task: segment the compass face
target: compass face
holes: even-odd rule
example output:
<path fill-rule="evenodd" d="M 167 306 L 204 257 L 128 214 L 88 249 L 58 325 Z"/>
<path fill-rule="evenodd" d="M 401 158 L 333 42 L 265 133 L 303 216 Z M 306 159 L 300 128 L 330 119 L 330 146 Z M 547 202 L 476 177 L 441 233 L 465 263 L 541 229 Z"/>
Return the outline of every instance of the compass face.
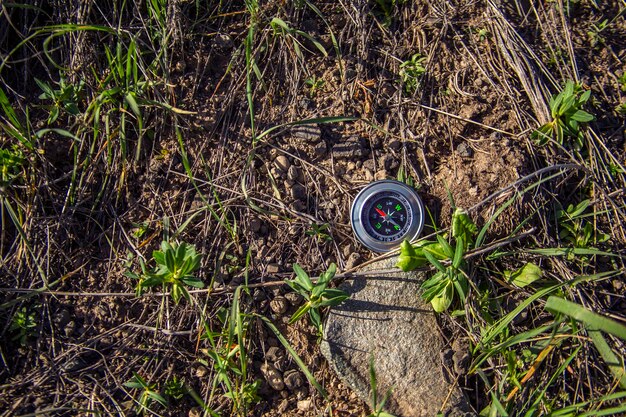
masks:
<path fill-rule="evenodd" d="M 373 182 L 360 192 L 353 203 L 351 216 L 352 224 L 356 237 L 366 246 L 370 249 L 377 252 L 385 252 L 393 249 L 406 239 L 411 240 L 418 236 L 422 229 L 424 217 L 423 205 L 419 196 L 415 190 L 400 182 L 388 180 Z"/>

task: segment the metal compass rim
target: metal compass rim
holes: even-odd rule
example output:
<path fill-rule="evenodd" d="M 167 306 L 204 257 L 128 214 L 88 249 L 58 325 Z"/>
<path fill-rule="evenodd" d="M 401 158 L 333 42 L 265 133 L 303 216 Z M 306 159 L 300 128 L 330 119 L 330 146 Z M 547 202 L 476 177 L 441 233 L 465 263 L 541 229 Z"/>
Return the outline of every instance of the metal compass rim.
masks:
<path fill-rule="evenodd" d="M 401 242 L 405 239 L 411 241 L 420 235 L 424 224 L 424 208 L 423 203 L 416 190 L 401 182 L 394 180 L 379 180 L 369 184 L 358 193 L 353 202 L 351 208 L 351 223 L 356 239 L 369 249 L 375 252 L 382 253 L 390 251 L 398 247 Z M 406 231 L 400 236 L 390 241 L 382 241 L 374 238 L 367 232 L 364 217 L 368 214 L 362 213 L 367 204 L 381 194 L 386 192 L 395 192 L 404 198 L 408 202 L 411 213 L 411 218 L 406 220 L 411 223 Z"/>

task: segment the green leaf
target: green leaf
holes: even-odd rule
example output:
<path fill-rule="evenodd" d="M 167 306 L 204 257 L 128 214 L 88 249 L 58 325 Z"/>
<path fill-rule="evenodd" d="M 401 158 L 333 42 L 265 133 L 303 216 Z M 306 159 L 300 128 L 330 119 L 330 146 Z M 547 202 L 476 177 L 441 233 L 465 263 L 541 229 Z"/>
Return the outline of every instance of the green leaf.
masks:
<path fill-rule="evenodd" d="M 514 271 L 508 270 L 504 272 L 504 276 L 507 281 L 521 288 L 531 284 L 542 277 L 542 269 L 538 266 L 531 262 L 529 262 L 522 267 Z"/>
<path fill-rule="evenodd" d="M 125 100 L 128 104 L 135 116 L 139 119 L 141 119 L 141 112 L 138 104 L 135 98 L 133 93 L 130 92 L 125 95 Z"/>
<path fill-rule="evenodd" d="M 453 299 L 453 285 L 449 282 L 442 291 L 431 299 L 431 304 L 433 308 L 436 313 L 440 313 L 447 310 L 451 304 Z"/>
<path fill-rule="evenodd" d="M 624 363 L 623 359 L 618 358 L 608 344 L 599 330 L 591 327 L 587 332 L 596 347 L 596 348 L 614 376 L 617 381 L 619 381 L 620 388 L 626 389 L 626 372 L 624 368 Z"/>
<path fill-rule="evenodd" d="M 578 110 L 570 116 L 570 118 L 578 122 L 587 123 L 592 121 L 596 118 L 594 116 L 587 112 L 582 110 Z"/>
<path fill-rule="evenodd" d="M 428 250 L 426 250 L 423 252 L 428 261 L 440 271 L 445 273 L 446 269 Z"/>
<path fill-rule="evenodd" d="M 152 391 L 148 391 L 147 394 L 148 396 L 162 405 L 165 406 L 168 404 L 166 399 L 156 392 Z"/>
<path fill-rule="evenodd" d="M 473 236 L 475 236 L 478 231 L 477 227 L 469 216 L 468 212 L 465 209 L 457 208 L 454 213 L 452 217 L 451 234 L 455 239 L 462 238 L 465 243 L 469 246 L 471 243 Z"/>
<path fill-rule="evenodd" d="M 555 296 L 550 296 L 545 305 L 545 309 L 554 312 L 564 314 L 591 327 L 613 335 L 626 341 L 626 327 L 616 321 L 604 316 L 591 311 L 580 305 Z"/>
<path fill-rule="evenodd" d="M 320 307 L 331 306 L 336 306 L 340 304 L 344 301 L 350 297 L 346 294 L 340 294 L 342 295 L 338 295 L 331 297 L 329 297 L 325 299 L 321 302 L 319 304 Z"/>
<path fill-rule="evenodd" d="M 308 275 L 296 262 L 293 266 L 293 269 L 296 275 L 295 282 L 297 282 L 300 286 L 310 292 L 313 288 L 313 284 Z"/>
<path fill-rule="evenodd" d="M 297 321 L 308 312 L 311 307 L 311 306 L 310 302 L 303 304 L 293 315 L 289 320 L 289 324 L 293 324 Z"/>
<path fill-rule="evenodd" d="M 204 288 L 205 285 L 203 281 L 199 279 L 191 277 L 187 278 L 183 278 L 182 281 L 186 284 L 193 287 L 198 288 Z"/>
<path fill-rule="evenodd" d="M 400 249 L 400 253 L 396 267 L 400 269 L 405 272 L 413 270 L 419 267 L 424 265 L 428 262 L 426 258 L 423 254 L 423 248 L 419 247 L 413 247 L 408 240 L 404 240 L 401 244 Z"/>
<path fill-rule="evenodd" d="M 309 311 L 309 315 L 312 323 L 318 331 L 322 331 L 321 319 L 320 315 L 319 310 L 315 308 L 311 308 Z"/>

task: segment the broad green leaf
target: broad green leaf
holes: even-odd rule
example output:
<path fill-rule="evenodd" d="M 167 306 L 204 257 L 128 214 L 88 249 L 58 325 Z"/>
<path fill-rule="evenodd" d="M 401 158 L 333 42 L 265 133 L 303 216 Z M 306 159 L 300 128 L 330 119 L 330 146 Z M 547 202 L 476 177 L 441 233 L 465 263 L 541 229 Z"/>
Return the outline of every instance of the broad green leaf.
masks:
<path fill-rule="evenodd" d="M 430 263 L 434 266 L 441 272 L 445 272 L 446 268 L 427 250 L 423 251 L 424 255 Z"/>
<path fill-rule="evenodd" d="M 538 266 L 531 262 L 529 262 L 522 267 L 514 271 L 508 270 L 504 272 L 504 276 L 507 281 L 521 288 L 531 284 L 542 277 L 542 269 Z"/>
<path fill-rule="evenodd" d="M 613 335 L 626 341 L 626 327 L 616 321 L 587 309 L 580 305 L 555 296 L 550 296 L 545 305 L 545 309 L 554 312 L 564 314 L 591 327 Z"/>
<path fill-rule="evenodd" d="M 316 329 L 317 329 L 321 332 L 322 328 L 321 321 L 321 317 L 318 309 L 312 307 L 309 311 L 309 315 L 312 323 Z"/>
<path fill-rule="evenodd" d="M 451 304 L 453 299 L 453 285 L 449 282 L 445 287 L 443 291 L 438 294 L 431 300 L 431 304 L 435 312 L 440 313 L 447 310 Z"/>
<path fill-rule="evenodd" d="M 572 119 L 578 122 L 587 123 L 592 121 L 596 118 L 594 116 L 587 112 L 582 110 L 578 110 L 570 116 L 571 118 Z"/>
<path fill-rule="evenodd" d="M 468 212 L 465 210 L 457 207 L 452 217 L 451 233 L 453 237 L 457 239 L 462 238 L 465 243 L 469 245 L 471 243 L 473 236 L 475 236 L 478 231 L 477 227 L 469 216 Z"/>
<path fill-rule="evenodd" d="M 182 281 L 186 284 L 193 287 L 198 288 L 204 288 L 205 285 L 203 281 L 199 279 L 191 277 L 189 278 L 183 278 Z"/>
<path fill-rule="evenodd" d="M 310 302 L 307 302 L 300 307 L 289 320 L 289 324 L 292 324 L 299 320 L 300 318 L 308 312 L 311 307 L 311 306 Z"/>
<path fill-rule="evenodd" d="M 313 284 L 310 279 L 307 273 L 296 263 L 293 265 L 293 269 L 296 275 L 295 281 L 303 288 L 307 290 L 307 291 L 311 291 L 313 288 Z"/>
<path fill-rule="evenodd" d="M 417 268 L 426 264 L 427 260 L 423 253 L 423 247 L 413 247 L 408 240 L 404 240 L 401 244 L 400 249 L 400 253 L 396 267 L 400 269 L 405 272 L 413 270 Z"/>
<path fill-rule="evenodd" d="M 340 294 L 333 295 L 326 298 L 321 302 L 319 304 L 320 307 L 331 306 L 336 306 L 340 304 L 344 301 L 349 297 L 348 295 L 339 290 L 335 290 L 340 292 Z"/>
<path fill-rule="evenodd" d="M 607 365 L 609 369 L 617 381 L 619 381 L 620 388 L 626 389 L 626 372 L 624 368 L 624 360 L 617 357 L 606 341 L 601 332 L 597 329 L 590 327 L 587 332 L 596 347 L 596 348 Z"/>

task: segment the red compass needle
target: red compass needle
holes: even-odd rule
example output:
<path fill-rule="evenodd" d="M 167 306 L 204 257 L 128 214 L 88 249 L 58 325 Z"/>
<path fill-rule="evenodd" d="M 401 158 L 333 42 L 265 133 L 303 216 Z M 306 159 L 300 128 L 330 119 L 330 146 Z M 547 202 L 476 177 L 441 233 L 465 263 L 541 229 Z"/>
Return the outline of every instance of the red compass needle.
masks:
<path fill-rule="evenodd" d="M 376 209 L 376 210 L 383 218 L 387 216 L 387 214 L 381 210 L 377 208 Z"/>

